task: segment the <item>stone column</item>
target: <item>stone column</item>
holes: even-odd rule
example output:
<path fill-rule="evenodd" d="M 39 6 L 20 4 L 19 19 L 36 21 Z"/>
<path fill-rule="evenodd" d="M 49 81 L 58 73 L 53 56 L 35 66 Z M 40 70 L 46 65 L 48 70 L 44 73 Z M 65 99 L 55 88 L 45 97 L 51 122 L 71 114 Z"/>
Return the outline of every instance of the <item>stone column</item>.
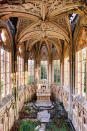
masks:
<path fill-rule="evenodd" d="M 52 71 L 51 73 L 52 69 L 51 71 L 51 65 L 53 64 L 49 63 L 49 86 L 51 86 L 52 82 L 51 84 L 52 80 Z"/>
<path fill-rule="evenodd" d="M 49 75 L 48 79 L 49 78 L 48 82 L 50 83 L 48 83 L 50 88 L 51 84 L 52 84 L 52 60 L 49 60 L 49 67 L 48 74 L 49 72 L 48 76 Z"/>
<path fill-rule="evenodd" d="M 26 48 L 26 43 L 24 43 L 24 86 L 26 86 L 28 82 L 27 77 L 28 79 L 28 56 Z"/>
<path fill-rule="evenodd" d="M 38 64 L 37 62 L 37 83 L 39 83 L 41 78 L 41 74 L 40 65 L 40 60 Z"/>
<path fill-rule="evenodd" d="M 61 84 L 63 88 L 64 85 L 64 57 L 63 57 L 60 62 L 60 70 L 61 80 Z"/>
<path fill-rule="evenodd" d="M 61 79 L 60 77 L 61 80 L 61 84 L 63 88 L 64 84 L 64 42 L 62 42 L 62 54 L 60 60 L 60 75 Z"/>
<path fill-rule="evenodd" d="M 76 78 L 75 71 L 75 60 L 76 62 L 75 57 L 75 48 L 73 46 L 72 53 L 72 89 L 73 87 L 72 93 L 75 94 L 75 76 Z"/>
<path fill-rule="evenodd" d="M 18 119 L 19 115 L 18 114 L 18 72 L 17 65 L 18 67 L 17 63 L 18 65 L 17 60 L 17 47 L 16 50 L 14 51 L 14 55 L 13 59 L 14 57 L 13 62 L 13 90 L 14 88 L 13 93 L 15 97 L 15 108 L 16 106 L 15 113 L 16 111 L 15 115 L 15 119 Z"/>
<path fill-rule="evenodd" d="M 24 76 L 24 85 L 28 85 L 27 84 L 28 79 L 27 81 L 28 75 L 28 62 L 25 62 L 24 65 L 25 65 Z"/>
<path fill-rule="evenodd" d="M 16 50 L 13 50 L 15 51 L 11 53 L 12 55 L 12 80 L 13 86 L 12 93 L 15 97 L 16 100 L 16 96 L 17 92 L 16 93 L 17 89 L 17 75 L 16 77 L 17 73 L 16 75 L 17 69 L 17 59 Z"/>
<path fill-rule="evenodd" d="M 39 60 L 35 60 L 35 83 L 38 84 L 40 80 L 41 75 L 40 68 L 40 61 Z"/>
<path fill-rule="evenodd" d="M 73 90 L 72 85 L 73 80 L 72 79 L 72 70 L 73 72 L 72 67 L 72 61 L 73 63 L 72 58 L 72 45 L 69 49 L 69 70 L 70 68 L 69 75 L 70 76 L 69 83 L 69 105 L 68 118 L 71 119 L 72 119 L 72 94 Z"/>
<path fill-rule="evenodd" d="M 34 67 L 34 74 L 35 84 L 37 84 L 37 81 L 38 77 L 37 79 L 38 75 L 37 68 L 37 62 L 35 58 Z"/>
<path fill-rule="evenodd" d="M 51 66 L 51 74 L 52 74 L 51 78 L 52 82 L 50 83 L 54 84 L 54 66 L 53 61 L 52 59 Z"/>

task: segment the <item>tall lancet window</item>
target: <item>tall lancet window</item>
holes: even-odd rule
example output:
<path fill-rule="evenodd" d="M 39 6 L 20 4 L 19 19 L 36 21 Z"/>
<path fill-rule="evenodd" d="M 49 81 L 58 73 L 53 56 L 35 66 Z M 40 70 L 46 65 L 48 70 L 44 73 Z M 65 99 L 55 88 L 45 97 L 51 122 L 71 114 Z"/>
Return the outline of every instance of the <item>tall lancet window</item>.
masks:
<path fill-rule="evenodd" d="M 70 80 L 69 73 L 69 57 L 66 57 L 64 60 L 64 86 L 68 88 L 69 86 L 69 78 Z"/>
<path fill-rule="evenodd" d="M 34 60 L 30 60 L 29 58 L 28 63 L 28 84 L 33 83 L 34 83 Z"/>
<path fill-rule="evenodd" d="M 24 82 L 23 76 L 24 68 L 24 60 L 21 56 L 17 56 L 17 60 L 18 70 L 18 86 L 23 86 Z"/>
<path fill-rule="evenodd" d="M 47 61 L 41 61 L 41 79 L 43 80 L 47 80 L 47 75 L 48 63 Z"/>
<path fill-rule="evenodd" d="M 0 33 L 0 87 L 1 95 L 0 93 L 1 97 L 2 98 L 8 95 L 9 94 L 11 94 L 11 55 L 10 48 L 9 39 L 8 41 L 9 37 L 7 31 L 4 29 L 2 29 Z"/>
<path fill-rule="evenodd" d="M 60 83 L 60 60 L 53 60 L 54 73 L 54 82 L 56 83 Z"/>
<path fill-rule="evenodd" d="M 1 66 L 1 72 L 0 70 L 1 76 L 0 74 L 1 78 L 1 93 L 2 97 L 5 97 L 6 94 L 7 96 L 10 92 L 10 88 L 11 80 L 10 82 L 11 68 L 11 60 L 10 56 L 11 58 L 10 52 L 7 51 L 2 48 L 0 48 L 0 58 L 1 58 L 0 62 Z"/>
<path fill-rule="evenodd" d="M 76 57 L 77 62 L 76 67 L 77 75 L 76 82 L 76 86 L 78 94 L 83 94 L 81 95 L 85 96 L 86 90 L 86 78 L 87 80 L 86 75 L 86 51 L 87 53 L 86 48 L 85 48 L 81 49 L 81 50 L 77 52 Z"/>

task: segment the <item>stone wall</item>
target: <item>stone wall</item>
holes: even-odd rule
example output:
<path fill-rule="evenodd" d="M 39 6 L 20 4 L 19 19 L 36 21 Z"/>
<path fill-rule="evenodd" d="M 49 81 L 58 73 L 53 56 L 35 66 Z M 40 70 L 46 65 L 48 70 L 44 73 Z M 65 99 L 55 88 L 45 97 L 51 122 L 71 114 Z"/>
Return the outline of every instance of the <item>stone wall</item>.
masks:
<path fill-rule="evenodd" d="M 64 108 L 65 106 L 66 111 L 68 111 L 69 107 L 69 90 L 67 88 L 57 85 L 52 85 L 51 91 L 55 97 L 55 99 L 60 101 L 63 102 Z"/>
<path fill-rule="evenodd" d="M 80 96 L 73 96 L 72 107 L 71 111 L 72 117 L 72 122 L 76 130 L 77 131 L 87 131 L 87 101 L 85 101 L 85 99 Z M 67 89 L 67 88 L 56 85 L 53 85 L 51 89 L 51 91 L 55 97 L 55 99 L 60 101 L 64 103 L 63 104 L 67 112 L 69 111 L 69 89 Z"/>
<path fill-rule="evenodd" d="M 18 117 L 19 112 L 22 108 L 25 101 L 30 100 L 31 100 L 31 99 L 35 93 L 35 86 L 33 85 L 29 85 L 25 87 L 20 89 L 18 92 L 18 95 L 15 101 L 15 97 L 11 95 L 10 95 L 3 99 L 2 103 L 0 105 L 0 131 L 6 131 L 10 130 L 13 125 L 14 121 L 19 118 Z"/>
<path fill-rule="evenodd" d="M 73 103 L 72 116 L 72 121 L 74 126 L 76 130 L 77 131 L 87 131 L 87 101 L 83 100 L 85 99 L 80 96 L 73 96 Z"/>

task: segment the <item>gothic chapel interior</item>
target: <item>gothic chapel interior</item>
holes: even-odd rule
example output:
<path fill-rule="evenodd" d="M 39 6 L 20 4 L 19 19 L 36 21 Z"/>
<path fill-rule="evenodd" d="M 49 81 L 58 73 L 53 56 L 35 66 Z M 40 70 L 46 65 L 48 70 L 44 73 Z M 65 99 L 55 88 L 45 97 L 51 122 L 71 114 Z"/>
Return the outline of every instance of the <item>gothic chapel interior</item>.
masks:
<path fill-rule="evenodd" d="M 87 0 L 0 0 L 0 131 L 87 131 L 87 46 Z"/>

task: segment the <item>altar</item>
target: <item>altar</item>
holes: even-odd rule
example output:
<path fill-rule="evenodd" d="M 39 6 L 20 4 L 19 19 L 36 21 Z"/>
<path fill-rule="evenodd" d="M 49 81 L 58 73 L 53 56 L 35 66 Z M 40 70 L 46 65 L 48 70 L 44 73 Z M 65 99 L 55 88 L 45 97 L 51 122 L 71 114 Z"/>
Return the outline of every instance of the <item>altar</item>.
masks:
<path fill-rule="evenodd" d="M 46 82 L 42 82 L 38 84 L 37 87 L 37 101 L 50 101 L 50 97 L 51 93 L 50 92 L 50 88 Z"/>

